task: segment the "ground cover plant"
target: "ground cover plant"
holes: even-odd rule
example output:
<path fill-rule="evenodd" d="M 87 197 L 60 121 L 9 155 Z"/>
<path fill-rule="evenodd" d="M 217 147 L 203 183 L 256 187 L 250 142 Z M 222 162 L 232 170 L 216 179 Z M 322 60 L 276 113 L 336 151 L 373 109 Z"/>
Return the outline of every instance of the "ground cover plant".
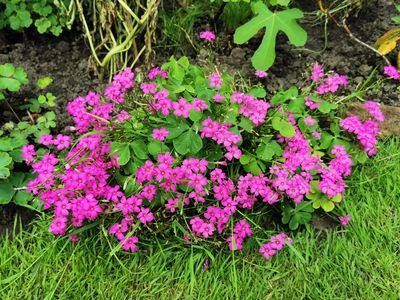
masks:
<path fill-rule="evenodd" d="M 212 253 L 202 245 L 158 247 L 151 248 L 149 253 L 110 253 L 114 246 L 104 225 L 100 236 L 97 230 L 74 245 L 65 237 L 54 238 L 47 230 L 51 220 L 46 215 L 36 220 L 29 230 L 23 230 L 13 237 L 13 242 L 0 243 L 0 294 L 3 299 L 23 298 L 29 294 L 33 298 L 53 297 L 60 299 L 70 299 L 80 294 L 83 298 L 109 299 L 113 298 L 181 299 L 194 298 L 220 299 L 229 298 L 260 299 L 269 298 L 299 299 L 303 298 L 320 299 L 350 298 L 377 299 L 396 299 L 400 293 L 399 250 L 399 230 L 400 214 L 398 202 L 400 195 L 398 184 L 400 177 L 400 140 L 389 139 L 381 143 L 379 153 L 363 166 L 356 167 L 352 176 L 347 182 L 349 186 L 345 193 L 346 201 L 342 203 L 353 219 L 348 226 L 325 229 L 302 230 L 292 234 L 294 241 L 293 247 L 300 255 L 289 249 L 267 262 L 262 257 L 235 252 L 228 255 L 223 251 Z"/>
<path fill-rule="evenodd" d="M 161 68 L 154 68 L 135 85 L 133 73 L 129 68 L 115 76 L 113 82 L 104 92 L 104 97 L 91 91 L 87 96 L 74 99 L 67 107 L 75 122 L 75 130 L 83 135 L 73 142 L 65 136 L 61 145 L 50 135 L 41 136 L 40 143 L 62 153 L 37 156 L 33 146 L 23 153 L 27 162 L 39 176 L 28 184 L 28 191 L 40 197 L 46 209 L 52 209 L 54 218 L 49 230 L 56 235 L 68 235 L 74 243 L 81 238 L 75 234 L 102 221 L 110 225 L 109 233 L 121 243 L 113 249 L 136 252 L 139 244 L 152 244 L 150 236 L 159 235 L 166 241 L 187 244 L 204 242 L 219 248 L 225 244 L 231 251 L 256 248 L 267 260 L 293 242 L 284 232 L 269 236 L 265 234 L 265 225 L 270 224 L 277 213 L 282 216 L 282 222 L 292 230 L 309 223 L 316 210 L 339 213 L 346 185 L 343 179 L 350 175 L 352 164 L 362 163 L 376 152 L 378 125 L 384 118 L 377 103 L 368 100 L 364 104 L 370 115 L 366 121 L 356 116 L 345 116 L 343 104 L 355 95 L 338 96 L 347 85 L 346 77 L 331 72 L 325 73 L 321 65 L 315 63 L 307 84 L 300 93 L 296 87 L 276 92 L 269 102 L 262 99 L 268 95 L 261 85 L 252 87 L 214 69 L 204 69 L 191 65 L 185 56 L 177 60 L 173 58 Z M 212 32 L 203 32 L 200 36 L 210 42 L 216 37 Z M 345 214 L 338 219 L 346 226 L 352 218 Z M 256 71 L 257 75 L 262 78 L 268 75 L 263 71 Z"/>

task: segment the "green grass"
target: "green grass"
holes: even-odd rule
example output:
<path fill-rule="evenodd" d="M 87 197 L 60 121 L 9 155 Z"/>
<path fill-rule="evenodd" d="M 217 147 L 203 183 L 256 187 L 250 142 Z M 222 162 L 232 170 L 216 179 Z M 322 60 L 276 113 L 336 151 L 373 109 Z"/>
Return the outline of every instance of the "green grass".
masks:
<path fill-rule="evenodd" d="M 265 261 L 256 253 L 244 256 L 227 252 L 211 253 L 206 249 L 199 247 L 177 249 L 172 246 L 166 249 L 156 248 L 147 253 L 131 254 L 117 253 L 111 257 L 109 241 L 100 233 L 73 245 L 64 239 L 55 239 L 46 230 L 48 220 L 44 219 L 36 221 L 28 232 L 23 232 L 14 236 L 11 242 L 2 237 L 0 248 L 0 299 L 222 299 L 400 299 L 400 140 L 390 139 L 383 144 L 378 155 L 366 166 L 357 169 L 349 182 L 348 192 L 342 206 L 354 219 L 347 228 L 339 227 L 328 231 L 304 230 L 292 234 L 295 249 L 286 249 L 269 261 Z M 203 263 L 208 256 L 211 266 L 206 272 L 202 272 Z"/>

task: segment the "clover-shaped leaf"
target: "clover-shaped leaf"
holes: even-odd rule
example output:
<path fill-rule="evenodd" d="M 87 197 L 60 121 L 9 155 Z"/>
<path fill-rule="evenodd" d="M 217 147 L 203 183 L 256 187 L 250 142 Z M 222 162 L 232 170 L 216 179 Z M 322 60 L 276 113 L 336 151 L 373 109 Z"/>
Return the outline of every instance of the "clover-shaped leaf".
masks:
<path fill-rule="evenodd" d="M 234 36 L 234 42 L 238 44 L 242 44 L 246 42 L 255 35 L 263 28 L 265 28 L 265 34 L 261 44 L 252 57 L 252 63 L 255 69 L 260 70 L 265 70 L 271 67 L 276 59 L 275 47 L 277 35 L 280 31 L 284 32 L 287 36 L 290 42 L 296 46 L 303 46 L 306 42 L 307 38 L 307 34 L 302 27 L 298 26 L 296 20 L 304 17 L 303 13 L 298 9 L 288 9 L 276 12 L 271 12 L 263 2 L 257 2 L 252 5 L 253 12 L 258 15 L 243 25 L 236 29 Z"/>

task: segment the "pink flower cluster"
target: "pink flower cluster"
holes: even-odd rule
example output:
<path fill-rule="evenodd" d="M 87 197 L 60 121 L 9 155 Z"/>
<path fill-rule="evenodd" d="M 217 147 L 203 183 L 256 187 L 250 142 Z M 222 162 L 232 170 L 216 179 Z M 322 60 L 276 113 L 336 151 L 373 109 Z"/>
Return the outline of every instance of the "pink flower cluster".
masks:
<path fill-rule="evenodd" d="M 239 143 L 241 140 L 240 136 L 233 132 L 229 131 L 231 124 L 223 124 L 212 120 L 211 117 L 206 117 L 208 118 L 200 123 L 204 128 L 200 130 L 201 138 L 209 138 L 217 142 L 217 144 L 221 144 L 225 146 L 228 150 L 235 144 Z"/>
<path fill-rule="evenodd" d="M 124 98 L 126 91 L 134 86 L 134 74 L 130 68 L 126 68 L 125 70 L 120 73 L 116 74 L 113 78 L 113 80 L 112 84 L 108 87 L 106 89 L 104 93 L 109 99 L 116 103 L 120 103 L 124 102 Z"/>
<path fill-rule="evenodd" d="M 358 116 L 350 116 L 340 121 L 340 126 L 344 129 L 351 133 L 355 134 L 357 139 L 360 143 L 366 153 L 370 156 L 376 154 L 376 146 L 378 142 L 377 137 L 379 133 L 379 127 L 378 123 L 372 120 L 367 120 L 363 123 Z M 376 120 L 380 122 L 384 121 L 384 116 L 380 109 L 378 104 L 372 101 L 365 102 L 365 107 L 371 115 Z"/>
<path fill-rule="evenodd" d="M 267 102 L 262 100 L 258 100 L 254 98 L 254 96 L 246 94 L 239 92 L 234 92 L 231 96 L 230 101 L 241 105 L 239 111 L 240 114 L 250 119 L 254 123 L 256 127 L 264 123 L 268 109 L 272 106 Z"/>
<path fill-rule="evenodd" d="M 293 244 L 293 240 L 287 237 L 286 234 L 282 233 L 271 237 L 270 242 L 265 244 L 262 244 L 261 249 L 260 247 L 259 252 L 263 255 L 266 260 L 268 260 L 273 256 L 279 251 L 283 249 L 285 245 L 289 245 Z"/>
<path fill-rule="evenodd" d="M 344 75 L 334 74 L 325 74 L 323 70 L 323 67 L 317 63 L 315 64 L 314 64 L 311 76 L 311 80 L 316 83 L 320 82 L 320 83 L 317 88 L 317 93 L 321 95 L 323 94 L 336 92 L 341 86 L 346 87 L 347 85 L 347 80 L 345 76 Z M 311 108 L 311 109 L 315 109 L 316 107 L 315 108 Z"/>
<path fill-rule="evenodd" d="M 379 122 L 384 122 L 385 118 L 384 115 L 381 110 L 379 104 L 373 101 L 366 101 L 364 104 L 364 106 L 375 120 Z"/>
<path fill-rule="evenodd" d="M 157 67 L 155 67 L 150 70 L 147 76 L 150 80 L 153 80 L 157 78 L 157 76 L 160 76 L 162 78 L 167 78 L 168 76 L 168 72 Z"/>

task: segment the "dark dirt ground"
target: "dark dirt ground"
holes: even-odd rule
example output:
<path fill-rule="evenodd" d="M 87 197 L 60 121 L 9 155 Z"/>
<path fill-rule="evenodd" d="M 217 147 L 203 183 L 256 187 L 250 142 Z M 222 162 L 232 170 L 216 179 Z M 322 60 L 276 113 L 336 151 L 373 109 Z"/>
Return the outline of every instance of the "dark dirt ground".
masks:
<path fill-rule="evenodd" d="M 65 126 L 70 125 L 70 119 L 66 113 L 65 104 L 79 95 L 84 95 L 90 90 L 101 90 L 106 85 L 95 78 L 90 78 L 87 74 L 87 62 L 90 53 L 80 33 L 76 32 L 70 32 L 57 39 L 50 36 L 39 36 L 33 33 L 20 34 L 0 32 L 0 64 L 9 63 L 23 67 L 27 72 L 31 83 L 11 100 L 19 103 L 23 99 L 34 95 L 34 84 L 38 78 L 49 76 L 53 78 L 54 82 L 49 89 L 57 98 L 57 105 L 55 109 L 59 123 L 59 130 L 64 131 Z M 304 81 L 303 75 L 307 67 L 317 61 L 323 64 L 326 70 L 332 70 L 347 75 L 350 83 L 353 87 L 367 78 L 373 69 L 378 66 L 377 78 L 382 77 L 384 61 L 373 52 L 350 39 L 342 29 L 329 22 L 327 33 L 327 45 L 323 52 L 325 39 L 323 18 L 319 23 L 313 25 L 310 18 L 303 20 L 302 25 L 308 33 L 308 42 L 304 49 L 296 49 L 288 44 L 284 36 L 279 37 L 277 45 L 277 55 L 275 65 L 268 71 L 269 76 L 266 80 L 267 89 L 273 91 L 280 86 L 286 87 Z M 390 17 L 396 15 L 394 1 L 382 0 L 373 2 L 369 8 L 360 12 L 357 18 L 353 17 L 348 20 L 348 24 L 353 34 L 366 43 L 373 45 L 377 38 L 396 24 L 391 22 Z M 239 71 L 245 76 L 253 76 L 254 71 L 250 63 L 251 54 L 258 41 L 250 41 L 250 43 L 239 48 L 234 45 L 224 47 L 224 52 L 215 56 L 220 69 L 232 72 Z M 14 216 L 19 215 L 27 222 L 33 218 L 34 214 L 14 205 L 0 207 L 0 233 L 6 228 L 12 227 Z M 391 105 L 400 106 L 400 94 L 394 81 L 385 85 L 382 90 L 375 91 L 376 95 L 370 95 L 372 99 Z M 0 106 L 0 124 L 12 118 L 12 114 L 4 107 Z M 308 1 L 299 1 L 306 4 L 300 7 L 306 12 L 312 12 L 317 8 Z M 192 61 L 202 64 L 205 58 L 205 52 L 201 51 Z M 160 61 L 169 56 L 164 49 L 156 61 Z M 395 52 L 388 57 L 395 65 Z M 229 39 L 232 37 L 226 36 L 221 39 Z"/>

